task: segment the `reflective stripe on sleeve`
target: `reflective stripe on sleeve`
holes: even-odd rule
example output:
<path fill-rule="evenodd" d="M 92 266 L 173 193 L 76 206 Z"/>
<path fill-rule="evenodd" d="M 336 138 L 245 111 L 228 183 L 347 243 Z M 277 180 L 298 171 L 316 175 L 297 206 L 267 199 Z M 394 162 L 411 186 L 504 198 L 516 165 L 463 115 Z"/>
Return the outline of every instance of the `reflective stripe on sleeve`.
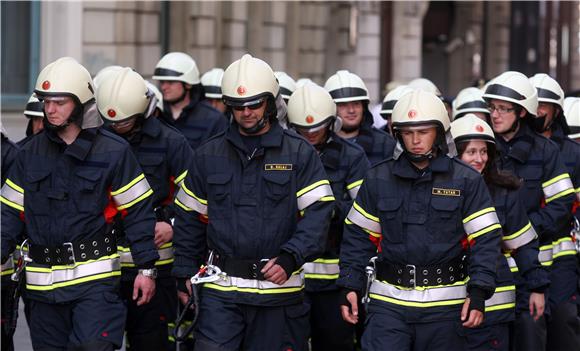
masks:
<path fill-rule="evenodd" d="M 180 185 L 180 184 L 187 175 L 188 174 L 188 170 L 186 170 L 183 172 L 178 176 L 174 179 L 174 184 Z"/>
<path fill-rule="evenodd" d="M 73 265 L 64 265 L 52 266 L 48 268 L 35 266 L 29 263 L 25 268 L 26 272 L 26 288 L 30 290 L 47 291 L 58 288 L 80 284 L 90 281 L 108 278 L 120 275 L 120 263 L 118 253 L 113 255 L 101 257 L 100 259 L 83 262 L 78 262 Z"/>
<path fill-rule="evenodd" d="M 190 190 L 186 186 L 183 182 L 182 185 L 176 196 L 175 203 L 179 206 L 186 211 L 195 211 L 203 215 L 207 215 L 207 201 L 197 196 Z"/>
<path fill-rule="evenodd" d="M 19 211 L 24 211 L 24 190 L 7 178 L 5 183 L 2 187 L 1 192 L 0 201 L 5 204 Z"/>
<path fill-rule="evenodd" d="M 500 223 L 494 208 L 490 207 L 479 211 L 463 219 L 463 225 L 469 241 L 473 240 L 477 237 L 496 229 L 501 229 Z"/>
<path fill-rule="evenodd" d="M 355 201 L 348 214 L 346 220 L 347 224 L 351 223 L 355 224 L 365 230 L 380 235 L 381 231 L 381 226 L 378 218 L 368 213 L 359 205 Z"/>
<path fill-rule="evenodd" d="M 516 290 L 515 285 L 498 287 L 497 286 L 494 293 L 491 298 L 485 300 L 485 312 L 507 309 L 515 308 L 516 294 L 515 288 Z"/>
<path fill-rule="evenodd" d="M 158 250 L 158 252 L 160 259 L 155 262 L 155 266 L 166 265 L 174 262 L 174 255 L 172 241 L 161 246 Z M 118 245 L 117 249 L 120 255 L 120 259 L 121 267 L 125 268 L 132 267 L 136 267 L 133 260 L 130 250 L 130 248 L 119 246 Z"/>
<path fill-rule="evenodd" d="M 439 306 L 456 305 L 464 303 L 467 294 L 466 287 L 467 280 L 448 285 L 428 287 L 406 288 L 396 286 L 390 284 L 385 281 L 381 281 L 375 280 L 372 284 L 370 290 L 370 297 L 374 299 L 383 301 L 403 306 L 425 308 Z"/>
<path fill-rule="evenodd" d="M 337 279 L 339 275 L 339 259 L 318 259 L 313 262 L 308 262 L 304 264 L 304 270 L 305 278 L 310 279 L 321 279 L 328 280 Z"/>
<path fill-rule="evenodd" d="M 538 237 L 536 231 L 529 221 L 528 224 L 518 231 L 512 234 L 503 237 L 503 243 L 504 247 L 510 250 L 516 249 L 530 242 Z"/>
<path fill-rule="evenodd" d="M 564 173 L 542 184 L 544 194 L 546 203 L 548 203 L 558 198 L 575 192 L 570 177 L 568 173 Z"/>
<path fill-rule="evenodd" d="M 519 271 L 517 264 L 515 260 L 511 255 L 512 254 L 506 253 L 508 254 L 504 254 L 505 258 L 510 269 L 510 271 L 514 273 Z"/>
<path fill-rule="evenodd" d="M 144 174 L 141 174 L 128 184 L 125 186 L 111 193 L 117 205 L 117 209 L 120 210 L 128 208 L 151 195 L 153 192 Z"/>
<path fill-rule="evenodd" d="M 296 193 L 297 199 L 297 205 L 299 212 L 305 209 L 312 204 L 318 201 L 330 201 L 334 200 L 334 198 L 330 184 L 328 180 L 321 180 L 306 187 Z"/>
<path fill-rule="evenodd" d="M 356 197 L 361 186 L 363 182 L 363 180 L 361 179 L 350 184 L 346 187 L 348 191 L 350 198 L 354 200 Z"/>
<path fill-rule="evenodd" d="M 5 263 L 0 265 L 2 266 L 0 267 L 1 271 L 1 276 L 9 275 L 13 273 L 14 273 L 15 264 L 14 259 L 12 254 L 11 253 Z"/>
<path fill-rule="evenodd" d="M 553 246 L 554 245 L 550 244 L 548 245 L 544 245 L 539 247 L 539 251 L 538 256 L 539 261 L 542 266 L 551 266 L 553 262 Z"/>
<path fill-rule="evenodd" d="M 261 295 L 266 294 L 279 294 L 299 292 L 304 289 L 304 281 L 301 273 L 297 273 L 292 275 L 284 284 L 280 285 L 267 281 L 240 278 L 227 276 L 225 279 L 210 283 L 205 283 L 203 287 L 226 292 L 232 291 L 257 294 Z"/>
<path fill-rule="evenodd" d="M 576 248 L 574 243 L 571 237 L 565 237 L 553 242 L 553 259 L 555 259 L 564 256 L 572 255 L 576 255 Z"/>

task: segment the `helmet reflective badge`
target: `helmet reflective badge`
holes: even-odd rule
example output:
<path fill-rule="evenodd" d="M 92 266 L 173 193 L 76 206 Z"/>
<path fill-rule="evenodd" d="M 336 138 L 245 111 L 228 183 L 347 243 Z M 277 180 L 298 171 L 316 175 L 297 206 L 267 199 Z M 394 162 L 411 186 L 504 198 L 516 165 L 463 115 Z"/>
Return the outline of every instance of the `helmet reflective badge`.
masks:
<path fill-rule="evenodd" d="M 450 123 L 446 108 L 443 103 L 435 94 L 420 90 L 416 90 L 411 93 L 409 93 L 400 98 L 394 107 L 392 115 L 392 123 L 394 129 L 399 129 L 408 126 L 413 126 L 433 124 L 440 126 L 444 132 L 449 129 Z"/>
<path fill-rule="evenodd" d="M 200 74 L 196 63 L 192 57 L 182 52 L 172 52 L 163 56 L 157 64 L 152 79 L 163 81 L 179 81 L 186 84 L 195 85 L 200 83 Z"/>
<path fill-rule="evenodd" d="M 38 98 L 40 99 L 46 96 L 71 96 L 76 98 L 82 105 L 94 99 L 94 93 L 95 91 L 91 77 L 88 71 L 74 59 L 70 57 L 63 57 L 47 65 L 40 73 L 36 81 L 35 92 Z"/>
<path fill-rule="evenodd" d="M 292 95 L 288 103 L 288 116 L 289 124 L 296 128 L 309 129 L 312 133 L 321 127 L 325 127 L 336 118 L 336 105 L 328 92 L 323 88 L 314 84 L 309 84 L 297 89 Z"/>
<path fill-rule="evenodd" d="M 254 104 L 260 98 L 266 96 L 277 97 L 279 90 L 279 85 L 273 71 L 269 65 L 261 59 L 255 58 L 246 53 L 242 58 L 232 63 L 225 71 L 222 80 L 222 95 L 226 104 L 232 106 L 245 106 Z"/>
<path fill-rule="evenodd" d="M 483 140 L 487 142 L 495 143 L 495 137 L 492 128 L 487 123 L 476 116 L 476 115 L 469 113 L 451 123 L 451 133 L 455 142 L 457 143 L 470 140 Z"/>

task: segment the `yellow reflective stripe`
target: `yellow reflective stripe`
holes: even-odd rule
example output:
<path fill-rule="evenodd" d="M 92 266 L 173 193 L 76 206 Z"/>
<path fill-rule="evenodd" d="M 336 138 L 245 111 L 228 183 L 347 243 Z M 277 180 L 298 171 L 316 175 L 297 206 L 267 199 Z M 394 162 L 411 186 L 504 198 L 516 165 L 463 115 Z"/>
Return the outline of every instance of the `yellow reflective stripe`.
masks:
<path fill-rule="evenodd" d="M 8 200 L 2 196 L 0 196 L 0 202 L 6 204 L 6 205 L 15 209 L 19 211 L 24 211 L 24 207 L 18 204 L 12 202 Z"/>
<path fill-rule="evenodd" d="M 178 184 L 187 176 L 188 172 L 188 170 L 186 170 L 179 175 L 179 176 L 174 179 L 174 183 L 177 184 Z"/>
<path fill-rule="evenodd" d="M 121 256 L 117 253 L 107 256 L 103 256 L 99 258 L 80 262 L 76 262 L 75 264 L 71 265 L 55 265 L 48 268 L 34 266 L 28 265 L 26 266 L 26 270 L 32 272 L 49 273 L 56 270 L 65 270 L 75 268 L 79 266 L 88 264 L 99 261 L 103 261 L 109 259 L 113 259 L 118 258 Z"/>
<path fill-rule="evenodd" d="M 323 201 L 322 199 L 326 199 L 325 201 L 333 201 L 334 197 L 328 180 L 322 180 L 311 185 L 305 188 L 297 193 L 297 206 L 298 210 L 303 210 L 318 201 Z"/>
<path fill-rule="evenodd" d="M 330 201 L 335 201 L 335 197 L 333 196 L 325 196 L 318 200 L 323 202 Z"/>
<path fill-rule="evenodd" d="M 555 259 L 564 256 L 572 255 L 576 255 L 577 253 L 575 245 L 573 242 L 571 237 L 563 237 L 553 243 L 553 259 Z"/>
<path fill-rule="evenodd" d="M 298 287 L 288 288 L 268 289 L 264 290 L 255 288 L 245 288 L 234 286 L 223 286 L 217 285 L 213 283 L 208 283 L 204 284 L 204 288 L 205 287 L 221 291 L 229 292 L 234 291 L 252 293 L 261 294 L 259 295 L 268 294 L 278 294 L 287 293 L 298 292 L 304 289 L 304 286 Z"/>
<path fill-rule="evenodd" d="M 543 188 L 555 183 L 561 180 L 566 178 L 570 178 L 569 174 L 568 173 L 564 173 L 551 179 L 541 184 Z"/>
<path fill-rule="evenodd" d="M 329 264 L 337 264 L 339 263 L 339 259 L 338 258 L 332 259 L 325 259 L 319 258 L 312 262 L 318 263 Z"/>
<path fill-rule="evenodd" d="M 381 225 L 378 221 L 378 218 L 372 216 L 366 213 L 355 201 L 349 212 L 345 221 L 348 220 L 347 224 L 355 224 L 364 230 L 369 231 L 373 233 L 381 233 Z M 376 220 L 369 218 L 369 216 L 375 218 Z"/>
<path fill-rule="evenodd" d="M 176 198 L 175 200 L 175 204 L 176 204 L 185 211 L 190 212 L 191 212 L 194 210 L 190 208 L 183 204 Z"/>
<path fill-rule="evenodd" d="M 546 199 L 546 204 L 556 199 L 561 197 L 575 192 L 570 177 L 568 173 L 564 173 L 546 182 L 542 183 L 543 192 Z"/>
<path fill-rule="evenodd" d="M 415 302 L 400 300 L 393 298 L 372 293 L 368 295 L 375 299 L 384 301 L 399 305 L 411 307 L 417 307 L 424 308 L 428 307 L 445 306 L 462 304 L 465 302 L 465 298 L 459 299 L 431 302 Z"/>
<path fill-rule="evenodd" d="M 305 273 L 305 278 L 308 279 L 314 279 L 331 280 L 338 279 L 339 275 L 340 274 L 329 274 L 331 275 L 323 274 Z"/>
<path fill-rule="evenodd" d="M 356 181 L 346 186 L 347 190 L 349 190 L 357 186 L 358 186 L 362 185 L 363 181 L 362 179 L 357 181 Z"/>
<path fill-rule="evenodd" d="M 471 241 L 476 238 L 493 230 L 502 228 L 500 224 L 498 223 L 491 226 L 481 230 L 468 236 L 468 241 Z"/>
<path fill-rule="evenodd" d="M 11 188 L 23 194 L 24 194 L 24 189 L 19 186 L 13 182 L 9 179 L 6 179 L 5 184 L 9 185 Z"/>
<path fill-rule="evenodd" d="M 15 272 L 14 268 L 9 268 L 11 269 L 3 270 L 1 272 L 1 276 L 10 275 Z"/>
<path fill-rule="evenodd" d="M 330 185 L 330 182 L 327 180 L 321 180 L 319 181 L 314 183 L 304 188 L 296 193 L 296 196 L 299 197 L 308 192 L 318 187 L 318 186 L 326 184 L 326 185 Z"/>
<path fill-rule="evenodd" d="M 151 189 L 150 188 L 147 192 L 136 199 L 127 204 L 117 207 L 118 210 L 120 210 L 128 208 L 139 202 L 153 194 L 153 190 Z"/>
<path fill-rule="evenodd" d="M 485 307 L 485 312 L 491 312 L 499 310 L 510 309 L 511 309 L 515 308 L 516 304 L 514 303 L 505 303 L 507 304 L 493 305 L 495 306 Z"/>
<path fill-rule="evenodd" d="M 559 198 L 567 195 L 575 193 L 573 189 L 568 189 L 556 195 L 546 199 L 546 203 L 548 203 Z"/>
<path fill-rule="evenodd" d="M 141 174 L 134 179 L 126 185 L 115 191 L 112 191 L 111 194 L 113 196 L 120 194 L 131 188 L 134 185 L 146 177 L 145 176 L 142 172 Z"/>
<path fill-rule="evenodd" d="M 62 282 L 53 284 L 49 286 L 40 286 L 26 284 L 26 288 L 29 290 L 40 291 L 47 291 L 52 290 L 63 287 L 75 285 L 83 283 L 90 281 L 108 278 L 122 275 L 121 274 L 121 270 L 116 271 L 108 272 L 85 277 L 69 281 Z"/>
<path fill-rule="evenodd" d="M 523 233 L 527 230 L 531 228 L 531 224 L 529 221 L 528 224 L 516 232 L 510 235 L 504 235 L 503 238 L 504 241 L 509 240 L 510 240 L 517 237 Z"/>
<path fill-rule="evenodd" d="M 464 224 L 470 221 L 475 218 L 487 213 L 491 212 L 495 212 L 495 208 L 493 207 L 489 207 L 476 212 L 465 218 L 463 221 Z"/>
<path fill-rule="evenodd" d="M 368 213 L 359 205 L 355 202 L 353 202 L 353 207 L 361 214 L 367 218 L 375 222 L 380 223 L 380 222 L 379 218 Z"/>
<path fill-rule="evenodd" d="M 206 205 L 208 204 L 207 200 L 205 200 L 197 196 L 183 184 L 182 189 L 190 196 L 194 198 L 201 203 L 201 204 Z"/>

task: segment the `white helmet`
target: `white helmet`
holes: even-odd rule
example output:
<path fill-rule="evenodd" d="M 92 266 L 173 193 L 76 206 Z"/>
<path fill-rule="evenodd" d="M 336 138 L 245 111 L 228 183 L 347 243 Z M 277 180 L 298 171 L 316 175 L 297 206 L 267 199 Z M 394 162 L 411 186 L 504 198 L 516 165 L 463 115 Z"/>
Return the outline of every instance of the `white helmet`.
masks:
<path fill-rule="evenodd" d="M 70 57 L 62 57 L 47 65 L 40 73 L 37 79 L 34 92 L 39 99 L 49 96 L 71 96 L 77 99 L 82 105 L 94 99 L 94 94 L 95 90 L 93 84 L 90 74 L 86 69 L 74 59 Z"/>
<path fill-rule="evenodd" d="M 383 100 L 382 106 L 380 114 L 392 114 L 394 106 L 401 97 L 409 93 L 413 92 L 414 89 L 406 85 L 399 85 L 388 93 Z"/>
<path fill-rule="evenodd" d="M 453 114 L 453 118 L 454 120 L 465 115 L 465 114 L 473 112 L 479 112 L 487 114 L 490 114 L 490 112 L 486 102 L 483 98 L 483 92 L 479 88 L 473 87 L 469 87 L 464 89 L 459 92 L 452 104 Z"/>
<path fill-rule="evenodd" d="M 298 88 L 308 84 L 316 84 L 309 78 L 301 78 L 296 81 L 296 88 Z"/>
<path fill-rule="evenodd" d="M 163 81 L 178 81 L 192 85 L 200 84 L 200 74 L 196 63 L 192 57 L 182 52 L 172 52 L 163 56 L 157 64 L 152 79 Z"/>
<path fill-rule="evenodd" d="M 396 130 L 406 126 L 415 126 L 433 124 L 437 124 L 442 128 L 444 132 L 448 131 L 450 124 L 449 118 L 444 103 L 435 94 L 420 90 L 416 90 L 405 95 L 400 98 L 394 107 L 392 114 L 392 121 L 393 129 Z"/>
<path fill-rule="evenodd" d="M 146 85 L 149 90 L 153 93 L 156 99 L 156 107 L 162 112 L 164 111 L 163 100 L 163 96 L 162 94 L 157 87 L 157 86 L 150 82 L 146 80 L 145 81 Z"/>
<path fill-rule="evenodd" d="M 570 97 L 565 99 L 564 104 L 564 113 L 566 120 L 568 126 L 570 130 L 570 134 L 568 136 L 573 139 L 580 138 L 580 97 Z"/>
<path fill-rule="evenodd" d="M 274 73 L 279 82 L 280 88 L 280 93 L 285 100 L 288 101 L 293 92 L 297 89 L 297 85 L 293 78 L 286 73 L 281 71 L 276 71 Z"/>
<path fill-rule="evenodd" d="M 511 102 L 524 108 L 531 115 L 536 116 L 538 105 L 537 91 L 526 76 L 520 72 L 512 71 L 507 71 L 494 78 L 488 85 L 483 96 L 484 100 L 488 101 L 492 99 L 496 99 Z"/>
<path fill-rule="evenodd" d="M 432 93 L 439 97 L 443 96 L 442 95 L 440 91 L 436 85 L 430 80 L 425 78 L 418 78 L 411 80 L 407 85 L 411 88 L 424 91 Z"/>
<path fill-rule="evenodd" d="M 123 67 L 118 65 L 113 65 L 102 68 L 93 78 L 93 83 L 95 87 L 95 89 L 98 89 L 99 85 L 110 75 L 115 72 L 117 72 L 124 68 Z"/>
<path fill-rule="evenodd" d="M 221 84 L 222 86 L 222 79 L 224 74 L 224 70 L 220 68 L 213 68 L 207 72 L 202 75 L 201 80 L 202 85 L 204 90 L 205 97 L 212 99 L 221 99 L 222 97 Z"/>
<path fill-rule="evenodd" d="M 462 117 L 453 121 L 450 127 L 451 133 L 456 144 L 461 142 L 473 140 L 483 140 L 495 144 L 495 137 L 492 128 L 484 121 L 473 114 L 469 113 Z"/>
<path fill-rule="evenodd" d="M 563 90 L 556 80 L 544 73 L 539 73 L 530 78 L 530 81 L 537 90 L 538 102 L 552 103 L 557 105 L 563 109 L 564 94 Z"/>
<path fill-rule="evenodd" d="M 225 70 L 222 81 L 222 93 L 224 101 L 227 105 L 236 106 L 245 106 L 254 104 L 258 100 L 265 96 L 270 96 L 275 99 L 278 95 L 279 91 L 279 85 L 273 71 L 269 65 L 261 59 L 255 58 L 246 53 L 241 59 L 235 61 Z"/>
<path fill-rule="evenodd" d="M 24 111 L 24 115 L 29 118 L 38 117 L 44 118 L 43 106 L 43 102 L 42 102 L 37 98 L 35 93 L 32 93 L 27 103 Z"/>
<path fill-rule="evenodd" d="M 338 103 L 354 101 L 364 101 L 369 102 L 368 90 L 362 79 L 357 75 L 346 70 L 339 70 L 326 81 L 324 87 L 330 94 L 333 98 L 335 103 Z"/>
<path fill-rule="evenodd" d="M 150 101 L 150 95 L 144 79 L 130 68 L 127 67 L 108 76 L 101 84 L 97 93 L 97 107 L 102 117 L 111 122 L 119 122 L 140 115 L 145 115 L 148 106 Z"/>
<path fill-rule="evenodd" d="M 328 92 L 323 88 L 314 84 L 308 84 L 299 88 L 292 94 L 288 103 L 288 121 L 291 126 L 304 129 L 308 128 L 311 133 L 325 127 L 330 123 L 336 120 L 336 105 Z M 336 131 L 337 126 L 335 125 L 332 130 Z M 338 130 L 341 128 L 338 125 Z"/>

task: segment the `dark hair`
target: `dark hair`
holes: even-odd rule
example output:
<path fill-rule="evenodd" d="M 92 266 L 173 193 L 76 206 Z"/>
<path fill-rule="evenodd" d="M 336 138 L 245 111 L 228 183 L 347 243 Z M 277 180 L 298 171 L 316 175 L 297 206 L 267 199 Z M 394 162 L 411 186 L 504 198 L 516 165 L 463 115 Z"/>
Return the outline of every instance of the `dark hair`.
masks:
<path fill-rule="evenodd" d="M 505 188 L 511 190 L 517 190 L 521 185 L 521 180 L 509 171 L 499 169 L 496 162 L 497 156 L 497 151 L 495 145 L 489 142 L 486 142 L 488 147 L 488 159 L 482 172 L 482 176 L 485 182 L 489 186 L 496 186 Z M 457 143 L 457 149 L 459 157 L 464 153 L 470 140 Z"/>

